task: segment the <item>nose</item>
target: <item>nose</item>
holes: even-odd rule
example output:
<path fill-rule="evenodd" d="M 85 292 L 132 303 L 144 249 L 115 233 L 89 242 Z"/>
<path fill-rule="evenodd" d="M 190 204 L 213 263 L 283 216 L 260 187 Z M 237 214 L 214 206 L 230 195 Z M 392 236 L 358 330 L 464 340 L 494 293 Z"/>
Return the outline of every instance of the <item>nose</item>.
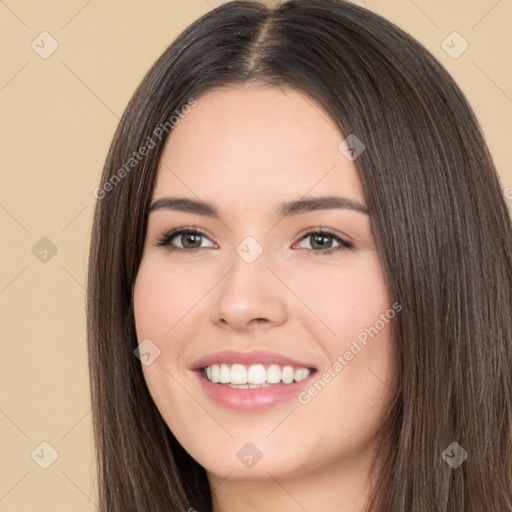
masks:
<path fill-rule="evenodd" d="M 268 263 L 264 253 L 250 264 L 236 253 L 230 270 L 212 292 L 212 305 L 210 311 L 211 321 L 223 328 L 241 332 L 257 328 L 268 328 L 283 324 L 286 320 L 287 313 L 286 296 L 286 288 L 267 266 Z"/>

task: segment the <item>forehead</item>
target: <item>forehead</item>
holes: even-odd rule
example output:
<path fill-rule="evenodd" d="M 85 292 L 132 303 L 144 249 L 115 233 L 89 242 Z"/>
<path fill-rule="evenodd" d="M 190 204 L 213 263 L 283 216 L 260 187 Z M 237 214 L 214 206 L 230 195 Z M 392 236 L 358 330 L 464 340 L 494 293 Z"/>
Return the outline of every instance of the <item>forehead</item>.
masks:
<path fill-rule="evenodd" d="M 208 91 L 197 99 L 197 104 L 172 130 L 167 140 L 159 162 L 154 192 L 154 200 L 169 194 L 194 196 L 220 203 L 230 203 L 233 208 L 260 209 L 266 205 L 270 208 L 274 203 L 309 195 L 341 194 L 364 204 L 361 184 L 354 165 L 338 148 L 344 137 L 329 114 L 313 99 L 296 90 L 250 85 L 241 85 Z"/>

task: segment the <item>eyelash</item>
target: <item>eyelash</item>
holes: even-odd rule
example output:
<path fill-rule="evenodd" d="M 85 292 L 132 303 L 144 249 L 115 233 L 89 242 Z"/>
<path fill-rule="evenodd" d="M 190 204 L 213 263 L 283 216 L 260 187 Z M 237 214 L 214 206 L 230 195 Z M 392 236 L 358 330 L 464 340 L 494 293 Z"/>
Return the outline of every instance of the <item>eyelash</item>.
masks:
<path fill-rule="evenodd" d="M 300 241 L 309 236 L 315 234 L 332 238 L 340 244 L 336 247 L 324 250 L 323 251 L 311 249 L 305 249 L 309 252 L 312 252 L 318 255 L 330 255 L 337 251 L 342 251 L 354 248 L 353 244 L 342 238 L 331 230 L 324 228 L 311 228 L 303 234 L 299 240 Z M 195 248 L 189 249 L 185 248 L 175 247 L 170 244 L 170 241 L 178 235 L 187 234 L 191 234 L 200 235 L 208 238 L 205 233 L 198 229 L 193 227 L 187 228 L 179 228 L 166 233 L 163 233 L 161 239 L 153 245 L 160 246 L 167 246 L 168 250 L 172 252 L 193 253 L 207 248 Z"/>

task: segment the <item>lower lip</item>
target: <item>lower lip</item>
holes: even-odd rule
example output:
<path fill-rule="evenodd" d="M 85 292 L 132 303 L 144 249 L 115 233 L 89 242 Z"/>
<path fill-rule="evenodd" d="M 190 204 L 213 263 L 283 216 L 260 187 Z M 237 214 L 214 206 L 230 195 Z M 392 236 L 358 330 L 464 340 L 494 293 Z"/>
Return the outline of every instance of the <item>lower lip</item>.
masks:
<path fill-rule="evenodd" d="M 239 411 L 252 412 L 256 412 L 266 410 L 295 398 L 308 384 L 316 372 L 314 372 L 304 380 L 290 384 L 277 384 L 269 387 L 248 389 L 233 388 L 220 384 L 214 384 L 204 377 L 201 370 L 195 372 L 204 391 L 214 402 L 223 407 Z"/>

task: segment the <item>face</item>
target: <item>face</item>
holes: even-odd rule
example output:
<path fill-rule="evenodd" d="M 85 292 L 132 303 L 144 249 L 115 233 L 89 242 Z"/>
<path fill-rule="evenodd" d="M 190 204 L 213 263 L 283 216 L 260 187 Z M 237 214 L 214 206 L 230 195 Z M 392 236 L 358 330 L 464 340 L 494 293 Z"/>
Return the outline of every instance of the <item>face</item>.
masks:
<path fill-rule="evenodd" d="M 318 103 L 294 90 L 245 85 L 212 90 L 197 99 L 197 106 L 172 129 L 159 163 L 143 255 L 134 288 L 134 306 L 137 336 L 144 356 L 142 366 L 148 389 L 164 420 L 183 447 L 213 476 L 246 479 L 299 476 L 330 469 L 340 472 L 367 464 L 395 389 L 395 362 L 391 334 L 392 322 L 400 307 L 390 303 L 361 186 L 354 164 L 340 145 L 345 138 Z M 331 201 L 309 201 L 329 196 Z M 202 206 L 181 199 L 208 203 Z"/>

